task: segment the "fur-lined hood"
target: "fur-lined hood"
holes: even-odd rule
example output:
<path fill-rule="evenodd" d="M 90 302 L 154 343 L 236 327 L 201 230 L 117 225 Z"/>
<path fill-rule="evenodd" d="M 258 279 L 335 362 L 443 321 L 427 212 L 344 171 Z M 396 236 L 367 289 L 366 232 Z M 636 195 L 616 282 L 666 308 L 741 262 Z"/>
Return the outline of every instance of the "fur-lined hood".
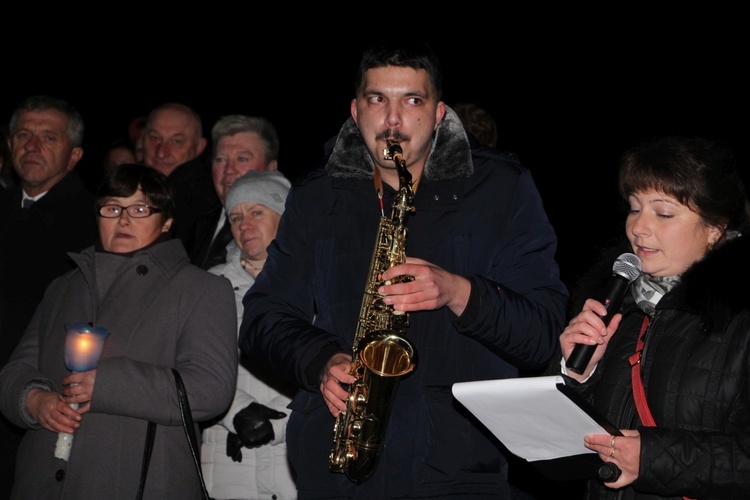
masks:
<path fill-rule="evenodd" d="M 724 244 L 707 254 L 705 258 L 691 266 L 683 275 L 680 287 L 683 288 L 685 303 L 688 308 L 710 316 L 717 328 L 723 329 L 739 311 L 750 309 L 750 291 L 743 283 L 750 283 L 750 265 L 748 261 L 750 254 L 750 238 L 741 236 Z"/>
<path fill-rule="evenodd" d="M 451 108 L 446 105 L 446 112 L 443 119 L 434 133 L 432 149 L 426 163 L 423 175 L 424 179 L 439 180 L 460 177 L 469 177 L 473 172 L 473 166 L 469 142 L 463 126 L 458 116 Z M 326 165 L 326 170 L 331 177 L 372 179 L 374 170 L 374 163 L 367 149 L 354 120 L 350 117 L 341 128 L 332 151 Z"/>

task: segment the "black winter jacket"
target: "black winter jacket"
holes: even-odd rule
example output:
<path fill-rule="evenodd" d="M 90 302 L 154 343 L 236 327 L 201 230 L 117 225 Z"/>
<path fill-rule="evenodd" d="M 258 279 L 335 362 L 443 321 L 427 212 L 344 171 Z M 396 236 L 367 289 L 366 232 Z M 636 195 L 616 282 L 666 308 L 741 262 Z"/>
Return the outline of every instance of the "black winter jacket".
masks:
<path fill-rule="evenodd" d="M 450 389 L 455 382 L 517 377 L 520 368 L 537 369 L 549 363 L 562 330 L 568 296 L 554 260 L 556 239 L 529 171 L 507 155 L 487 148 L 471 149 L 457 115 L 449 108 L 435 135 L 433 148 L 414 198 L 415 212 L 409 216 L 407 255 L 422 258 L 472 281 L 472 297 L 460 318 L 444 308 L 410 314 L 407 338 L 413 343 L 419 358 L 416 369 L 400 382 L 391 413 L 382 457 L 372 478 L 356 487 L 344 474 L 330 473 L 328 459 L 334 440 L 334 421 L 319 391 L 320 373 L 326 361 L 336 352 L 351 353 L 381 213 L 373 182 L 373 162 L 352 119 L 340 131 L 326 166 L 297 181 L 289 193 L 275 240 L 269 245 L 267 262 L 244 300 L 244 314 L 239 343 L 242 350 L 301 388 L 290 405 L 287 442 L 301 498 L 468 498 L 485 494 L 487 498 L 508 498 L 507 461 L 496 440 L 454 400 Z M 391 207 L 395 190 L 385 184 L 383 206 Z"/>
<path fill-rule="evenodd" d="M 656 427 L 643 427 L 638 417 L 632 394 L 629 357 L 635 350 L 636 339 L 645 315 L 628 295 L 622 307 L 623 319 L 606 352 L 591 378 L 578 386 L 598 410 L 619 428 L 638 429 L 641 436 L 639 476 L 632 485 L 619 491 L 607 488 L 593 480 L 588 483 L 588 499 L 707 498 L 750 498 L 750 326 L 750 294 L 745 287 L 734 287 L 731 283 L 743 283 L 750 279 L 750 239 L 742 237 L 714 250 L 684 273 L 680 284 L 662 298 L 646 334 L 646 343 L 641 364 L 644 387 Z M 611 276 L 612 253 L 608 269 L 599 278 L 590 280 L 574 295 L 581 298 L 571 306 L 580 310 L 584 297 L 596 297 L 596 289 Z"/>

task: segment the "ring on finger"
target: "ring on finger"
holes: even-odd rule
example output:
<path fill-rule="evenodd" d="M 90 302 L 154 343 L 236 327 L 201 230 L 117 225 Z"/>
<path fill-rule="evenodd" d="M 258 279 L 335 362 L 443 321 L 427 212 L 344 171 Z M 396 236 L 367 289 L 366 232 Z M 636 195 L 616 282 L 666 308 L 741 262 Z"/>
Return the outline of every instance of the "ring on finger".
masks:
<path fill-rule="evenodd" d="M 610 447 L 613 448 L 615 447 L 615 437 L 613 436 L 611 440 Z"/>
<path fill-rule="evenodd" d="M 615 452 L 613 448 L 609 456 L 612 460 L 614 458 Z"/>

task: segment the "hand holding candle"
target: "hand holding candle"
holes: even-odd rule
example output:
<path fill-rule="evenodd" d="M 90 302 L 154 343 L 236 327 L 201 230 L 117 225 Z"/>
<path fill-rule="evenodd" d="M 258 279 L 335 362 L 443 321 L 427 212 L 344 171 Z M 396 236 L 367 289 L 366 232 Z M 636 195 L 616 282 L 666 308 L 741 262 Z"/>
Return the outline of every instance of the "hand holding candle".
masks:
<path fill-rule="evenodd" d="M 87 323 L 76 323 L 72 325 L 64 324 L 67 332 L 64 359 L 66 368 L 74 372 L 82 372 L 96 368 L 104 346 L 104 342 L 109 333 L 106 328 L 93 326 Z M 54 456 L 67 461 L 69 457 L 73 439 L 73 434 L 59 433 Z M 78 409 L 78 403 L 71 403 L 70 406 L 74 409 Z"/>

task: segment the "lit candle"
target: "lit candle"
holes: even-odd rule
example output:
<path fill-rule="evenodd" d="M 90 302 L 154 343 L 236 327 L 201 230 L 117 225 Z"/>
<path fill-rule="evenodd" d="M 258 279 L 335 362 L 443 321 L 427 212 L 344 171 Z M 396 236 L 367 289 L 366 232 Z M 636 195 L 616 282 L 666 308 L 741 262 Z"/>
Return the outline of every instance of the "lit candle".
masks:
<path fill-rule="evenodd" d="M 73 372 L 80 372 L 92 370 L 96 367 L 103 350 L 104 342 L 109 333 L 106 328 L 93 326 L 86 323 L 76 323 L 72 325 L 64 324 L 67 331 L 65 346 L 64 358 L 65 366 Z M 74 435 L 60 432 L 58 436 L 54 457 L 68 461 Z M 79 408 L 76 402 L 69 405 L 74 409 Z"/>
<path fill-rule="evenodd" d="M 72 326 L 66 325 L 68 330 L 66 339 L 65 350 L 65 364 L 68 369 L 74 372 L 81 372 L 94 369 L 97 365 L 103 349 L 104 342 L 109 332 L 104 328 L 94 328 L 87 324 L 78 323 Z"/>

